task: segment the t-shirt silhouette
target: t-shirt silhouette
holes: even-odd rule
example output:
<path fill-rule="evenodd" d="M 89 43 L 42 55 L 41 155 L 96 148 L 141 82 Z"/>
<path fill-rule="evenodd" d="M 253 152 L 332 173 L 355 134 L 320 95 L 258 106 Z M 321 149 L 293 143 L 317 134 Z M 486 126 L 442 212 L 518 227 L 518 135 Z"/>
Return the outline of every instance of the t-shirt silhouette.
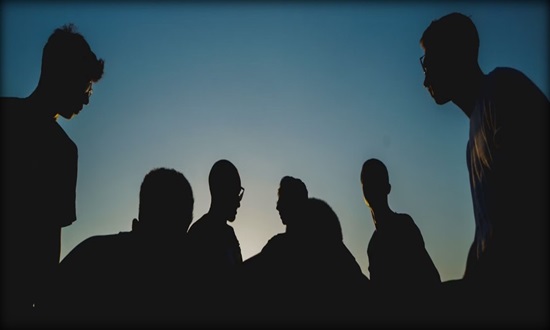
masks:
<path fill-rule="evenodd" d="M 412 290 L 430 287 L 440 284 L 440 276 L 425 247 L 423 238 L 418 228 L 411 217 L 406 214 L 395 213 L 381 223 L 374 232 L 368 246 L 369 267 L 370 279 L 373 286 L 387 288 L 394 290 Z"/>

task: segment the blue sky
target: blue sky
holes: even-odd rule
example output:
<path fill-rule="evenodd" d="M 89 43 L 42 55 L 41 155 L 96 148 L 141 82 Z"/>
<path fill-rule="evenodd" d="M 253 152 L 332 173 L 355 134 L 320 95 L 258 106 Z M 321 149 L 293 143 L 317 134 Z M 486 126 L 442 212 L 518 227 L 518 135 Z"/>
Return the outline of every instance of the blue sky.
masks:
<path fill-rule="evenodd" d="M 275 207 L 279 180 L 287 174 L 304 180 L 312 196 L 323 199 L 335 210 L 342 224 L 345 243 L 368 276 L 367 245 L 374 229 L 370 213 L 363 201 L 359 179 L 361 164 L 370 157 L 380 158 L 388 167 L 392 189 L 389 200 L 394 211 L 411 214 L 422 233 L 428 250 L 444 281 L 461 277 L 474 230 L 474 224 L 465 157 L 468 128 L 467 117 L 453 104 L 437 106 L 423 87 L 423 74 L 418 59 L 423 53 L 418 40 L 432 20 L 455 11 L 470 15 L 480 32 L 480 66 L 486 73 L 499 66 L 515 67 L 531 78 L 548 95 L 548 3 L 543 1 L 435 2 L 366 1 L 309 3 L 269 2 L 258 4 L 246 2 L 209 2 L 205 4 L 184 2 L 54 2 L 50 3 L 3 1 L 1 15 L 1 96 L 27 97 L 35 88 L 39 78 L 42 47 L 54 29 L 68 22 L 75 23 L 98 56 L 105 59 L 105 77 L 95 85 L 91 101 L 75 119 L 59 121 L 80 149 L 77 195 L 77 222 L 62 231 L 62 257 L 86 237 L 130 230 L 132 218 L 137 217 L 139 186 L 145 174 L 155 167 L 172 167 L 182 172 L 191 183 L 195 197 L 195 220 L 209 210 L 208 172 L 215 161 L 226 157 L 237 166 L 246 191 L 234 225 L 245 259 L 260 251 L 269 238 L 284 230 Z"/>

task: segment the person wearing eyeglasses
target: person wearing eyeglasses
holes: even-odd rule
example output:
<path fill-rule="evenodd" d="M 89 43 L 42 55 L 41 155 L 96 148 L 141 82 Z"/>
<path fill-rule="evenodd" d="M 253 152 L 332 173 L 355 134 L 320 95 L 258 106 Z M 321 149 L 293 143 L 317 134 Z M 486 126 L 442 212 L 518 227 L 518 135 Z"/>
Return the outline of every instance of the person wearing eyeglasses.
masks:
<path fill-rule="evenodd" d="M 451 13 L 433 21 L 423 33 L 420 42 L 425 54 L 419 59 L 424 73 L 424 85 L 436 103 L 441 105 L 452 101 L 469 119 L 469 139 L 467 143 L 466 156 L 475 222 L 475 234 L 467 259 L 465 272 L 462 280 L 455 283 L 457 294 L 462 294 L 463 299 L 448 298 L 470 307 L 468 312 L 459 312 L 457 318 L 498 322 L 508 325 L 510 321 L 519 322 L 538 323 L 547 318 L 548 298 L 548 261 L 546 253 L 548 249 L 548 115 L 550 108 L 548 98 L 525 74 L 513 68 L 499 67 L 488 73 L 484 73 L 478 63 L 479 37 L 476 27 L 470 18 L 460 13 Z M 524 50 L 524 56 L 529 56 L 530 50 Z"/>
<path fill-rule="evenodd" d="M 2 311 L 8 324 L 23 324 L 31 322 L 40 306 L 39 297 L 50 282 L 59 263 L 62 228 L 71 225 L 76 219 L 76 193 L 78 152 L 77 147 L 56 120 L 60 117 L 70 119 L 81 111 L 84 105 L 89 103 L 93 84 L 102 78 L 105 62 L 96 56 L 83 36 L 77 32 L 75 25 L 69 24 L 56 29 L 50 36 L 43 49 L 40 79 L 34 91 L 27 97 L 2 97 L 2 206 Z"/>
<path fill-rule="evenodd" d="M 224 305 L 230 297 L 231 284 L 227 284 L 243 261 L 239 242 L 232 227 L 228 223 L 235 221 L 237 212 L 244 194 L 244 189 L 241 185 L 240 175 L 234 164 L 223 158 L 214 164 L 209 174 L 209 185 L 211 197 L 211 204 L 208 212 L 191 225 L 188 232 L 189 246 L 191 257 L 190 267 L 196 276 L 194 291 L 197 301 L 196 305 L 198 316 L 217 315 L 227 310 L 230 305 Z M 209 322 L 217 321 L 213 319 L 201 319 L 201 321 Z"/>

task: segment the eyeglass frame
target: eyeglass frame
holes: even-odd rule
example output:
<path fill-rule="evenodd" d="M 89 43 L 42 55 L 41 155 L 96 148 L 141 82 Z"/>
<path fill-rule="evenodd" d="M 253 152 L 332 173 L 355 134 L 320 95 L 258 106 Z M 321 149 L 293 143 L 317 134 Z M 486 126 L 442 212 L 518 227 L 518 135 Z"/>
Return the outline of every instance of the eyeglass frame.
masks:
<path fill-rule="evenodd" d="M 241 201 L 244 195 L 245 189 L 245 187 L 244 189 L 241 185 L 240 190 L 238 195 L 239 201 Z"/>
<path fill-rule="evenodd" d="M 87 86 L 84 92 L 84 93 L 87 94 L 88 99 L 93 93 L 93 81 L 90 81 Z"/>
<path fill-rule="evenodd" d="M 427 68 L 424 63 L 424 61 L 425 55 L 423 55 L 419 58 L 421 66 L 424 73 L 425 75 L 427 72 Z"/>

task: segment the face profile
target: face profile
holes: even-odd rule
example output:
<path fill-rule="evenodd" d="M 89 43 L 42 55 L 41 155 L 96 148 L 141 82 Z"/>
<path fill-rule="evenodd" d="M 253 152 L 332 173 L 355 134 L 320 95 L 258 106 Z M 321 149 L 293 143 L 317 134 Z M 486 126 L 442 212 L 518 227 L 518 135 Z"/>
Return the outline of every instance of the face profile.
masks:
<path fill-rule="evenodd" d="M 244 195 L 244 193 L 245 189 L 243 187 L 239 187 L 238 193 L 236 194 L 231 194 L 233 195 L 233 203 L 229 203 L 228 205 L 228 221 L 232 222 L 235 220 L 238 208 L 240 207 L 240 203 Z M 228 201 L 230 202 L 232 199 L 228 197 Z"/>
<path fill-rule="evenodd" d="M 289 212 L 292 208 L 292 202 L 284 192 L 283 188 L 281 186 L 278 190 L 278 197 L 276 205 L 276 209 L 278 212 L 281 220 L 284 225 L 287 225 L 289 216 Z"/>
<path fill-rule="evenodd" d="M 290 176 L 286 176 L 281 179 L 280 186 L 278 190 L 278 198 L 276 208 L 279 214 L 281 220 L 284 225 L 287 225 L 295 223 L 297 218 L 301 216 L 300 212 L 308 198 L 308 192 L 304 183 L 299 179 Z"/>
<path fill-rule="evenodd" d="M 232 222 L 235 220 L 238 208 L 240 207 L 240 203 L 244 195 L 244 189 L 241 185 L 240 176 L 236 167 L 232 163 L 227 160 L 218 160 L 213 166 L 210 172 L 209 179 L 209 185 L 213 204 L 218 213 L 227 221 Z"/>
<path fill-rule="evenodd" d="M 451 101 L 452 97 L 451 90 L 452 92 L 452 87 L 451 83 L 453 79 L 451 70 L 445 66 L 445 62 L 441 55 L 425 52 L 427 53 L 420 58 L 420 63 L 425 76 L 423 84 L 430 94 L 436 103 L 436 104 L 441 105 Z"/>
<path fill-rule="evenodd" d="M 89 102 L 93 89 L 93 84 L 102 78 L 104 66 L 104 61 L 96 56 L 82 35 L 77 32 L 74 25 L 70 24 L 55 30 L 48 40 L 43 50 L 41 74 L 37 93 L 46 99 L 57 116 L 69 119 L 78 114 Z"/>
<path fill-rule="evenodd" d="M 389 183 L 389 177 L 387 169 L 383 162 L 374 158 L 372 158 L 364 162 L 361 172 L 361 181 L 363 194 L 365 202 L 369 207 L 374 208 L 384 203 L 385 200 L 390 191 L 391 187 Z"/>
<path fill-rule="evenodd" d="M 468 73 L 479 69 L 477 62 L 479 47 L 479 36 L 473 22 L 466 16 L 456 13 L 452 13 L 438 20 L 434 20 L 424 32 L 420 41 L 424 54 L 420 60 L 425 76 L 423 84 L 428 90 L 435 102 L 439 105 L 452 101 L 454 102 L 459 95 L 461 90 L 468 85 Z"/>
<path fill-rule="evenodd" d="M 91 96 L 93 92 L 93 81 L 85 79 L 79 79 L 86 81 L 83 83 L 74 84 L 71 86 L 61 87 L 60 93 L 63 95 L 60 99 L 59 103 L 60 102 L 58 111 L 59 115 L 66 119 L 70 119 L 76 115 L 78 115 L 85 105 L 88 105 Z"/>

